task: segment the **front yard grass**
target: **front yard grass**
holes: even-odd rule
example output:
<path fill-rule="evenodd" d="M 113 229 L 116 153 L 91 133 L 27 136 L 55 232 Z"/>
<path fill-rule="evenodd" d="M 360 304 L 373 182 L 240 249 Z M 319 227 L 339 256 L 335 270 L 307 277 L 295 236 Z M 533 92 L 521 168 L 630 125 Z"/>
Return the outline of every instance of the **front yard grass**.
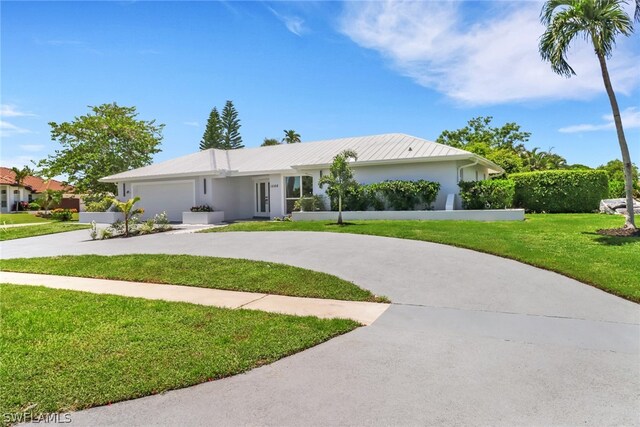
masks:
<path fill-rule="evenodd" d="M 9 214 L 5 213 L 6 214 L 0 214 L 0 225 L 7 224 L 14 224 L 37 223 L 42 223 L 51 222 L 51 220 L 35 216 L 35 215 L 27 213 L 13 213 Z"/>
<path fill-rule="evenodd" d="M 2 325 L 0 332 L 0 413 L 16 417 L 26 410 L 34 415 L 53 412 L 72 411 L 163 392 L 237 374 L 295 353 L 352 330 L 359 325 L 352 320 L 301 317 L 246 310 L 233 310 L 183 303 L 148 300 L 28 286 L 1 284 L 0 308 Z"/>
<path fill-rule="evenodd" d="M 322 221 L 269 222 L 249 222 L 233 224 L 229 226 L 204 230 L 208 232 L 259 231 L 316 231 L 364 234 L 427 241 L 462 247 L 513 259 L 565 275 L 635 302 L 640 302 L 640 237 L 613 237 L 596 234 L 597 229 L 622 227 L 625 218 L 618 216 L 595 214 L 531 214 L 522 222 L 429 221 L 353 221 L 350 225 L 340 226 Z"/>
<path fill-rule="evenodd" d="M 85 229 L 91 228 L 89 224 L 81 224 L 66 222 L 55 222 L 45 221 L 44 223 L 31 226 L 10 227 L 6 228 L 0 227 L 0 241 L 45 235 Z"/>
<path fill-rule="evenodd" d="M 0 261 L 2 270 L 6 271 L 35 273 L 132 281 L 181 285 L 230 290 L 265 293 L 293 296 L 362 301 L 387 302 L 387 298 L 376 296 L 352 283 L 328 274 L 281 264 L 237 259 L 184 255 L 163 255 L 137 254 L 133 255 L 101 256 L 91 255 L 12 259 Z"/>

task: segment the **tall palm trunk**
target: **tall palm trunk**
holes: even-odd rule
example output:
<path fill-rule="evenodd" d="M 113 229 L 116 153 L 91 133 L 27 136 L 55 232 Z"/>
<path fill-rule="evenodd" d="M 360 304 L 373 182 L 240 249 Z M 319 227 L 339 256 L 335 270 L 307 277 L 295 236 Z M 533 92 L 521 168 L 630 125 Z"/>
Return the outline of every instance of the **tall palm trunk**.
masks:
<path fill-rule="evenodd" d="M 636 228 L 635 221 L 635 216 L 633 202 L 633 186 L 632 165 L 630 155 L 623 128 L 618 103 L 611 83 L 606 61 L 604 55 L 596 51 L 599 61 L 606 90 L 611 106 L 619 143 L 621 151 L 624 168 L 626 204 L 627 208 L 627 214 L 625 228 Z"/>
<path fill-rule="evenodd" d="M 340 193 L 338 196 L 338 204 L 339 212 L 337 224 L 340 225 L 344 224 L 343 223 L 342 216 L 342 197 Z"/>

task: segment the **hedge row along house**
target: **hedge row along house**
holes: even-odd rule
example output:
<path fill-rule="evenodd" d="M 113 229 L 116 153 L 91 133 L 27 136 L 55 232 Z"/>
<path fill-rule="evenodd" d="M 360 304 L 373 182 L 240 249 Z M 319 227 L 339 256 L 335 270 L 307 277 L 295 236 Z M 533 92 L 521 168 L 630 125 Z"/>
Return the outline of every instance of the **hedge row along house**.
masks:
<path fill-rule="evenodd" d="M 140 196 L 139 206 L 144 209 L 144 217 L 150 217 L 165 211 L 171 221 L 181 221 L 182 213 L 194 206 L 209 205 L 216 211 L 223 211 L 226 220 L 260 217 L 270 218 L 283 216 L 292 212 L 295 201 L 303 197 L 326 193 L 326 188 L 320 188 L 318 184 L 321 176 L 327 173 L 334 156 L 347 149 L 355 151 L 359 159 L 350 163 L 356 180 L 363 184 L 393 180 L 426 180 L 440 183 L 440 191 L 432 208 L 444 211 L 448 195 L 459 193 L 458 181 L 486 180 L 493 174 L 504 173 L 503 169 L 489 160 L 467 151 L 404 134 L 395 133 L 232 150 L 209 149 L 174 159 L 102 178 L 101 182 L 116 183 L 118 190 L 118 197 L 122 200 Z M 456 208 L 461 208 L 458 200 Z"/>
<path fill-rule="evenodd" d="M 73 194 L 74 188 L 71 186 L 65 186 L 60 181 L 54 180 L 46 180 L 40 177 L 28 175 L 21 183 L 16 182 L 16 177 L 15 173 L 12 169 L 5 167 L 0 167 L 0 212 L 4 213 L 18 211 L 18 203 L 29 203 L 37 199 L 48 189 L 55 191 L 63 191 L 63 198 L 60 207 L 79 210 L 80 206 L 80 199 Z"/>

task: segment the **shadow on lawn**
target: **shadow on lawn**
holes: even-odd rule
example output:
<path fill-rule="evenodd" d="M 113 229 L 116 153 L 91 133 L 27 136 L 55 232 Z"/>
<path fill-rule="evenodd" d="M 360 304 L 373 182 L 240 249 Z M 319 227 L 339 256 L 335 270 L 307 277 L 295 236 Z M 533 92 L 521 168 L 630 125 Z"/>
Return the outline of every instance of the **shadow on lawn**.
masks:
<path fill-rule="evenodd" d="M 599 234 L 595 232 L 582 232 L 581 234 L 592 236 L 594 236 L 593 240 L 598 243 L 605 245 L 612 246 L 622 246 L 626 245 L 640 242 L 640 237 L 632 236 L 625 237 L 615 236 L 611 236 Z"/>

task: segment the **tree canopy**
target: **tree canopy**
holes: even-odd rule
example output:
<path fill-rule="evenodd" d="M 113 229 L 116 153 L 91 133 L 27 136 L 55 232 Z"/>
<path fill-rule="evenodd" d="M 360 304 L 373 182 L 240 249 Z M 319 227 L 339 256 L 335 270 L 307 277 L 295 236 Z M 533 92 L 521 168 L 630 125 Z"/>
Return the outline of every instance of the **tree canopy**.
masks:
<path fill-rule="evenodd" d="M 436 142 L 466 150 L 484 157 L 502 167 L 508 173 L 566 168 L 567 164 L 566 159 L 550 150 L 543 151 L 536 147 L 528 151 L 524 144 L 530 140 L 531 132 L 521 131 L 521 126 L 512 122 L 507 123 L 500 127 L 491 127 L 492 116 L 471 118 L 465 127 L 452 131 L 446 130 L 437 138 Z"/>
<path fill-rule="evenodd" d="M 279 145 L 281 144 L 279 140 L 274 138 L 264 138 L 263 143 L 262 142 L 261 146 L 272 146 Z"/>
<path fill-rule="evenodd" d="M 301 141 L 301 136 L 296 131 L 292 129 L 293 130 L 284 130 L 285 135 L 283 139 L 283 143 L 290 144 L 296 143 L 300 143 Z"/>
<path fill-rule="evenodd" d="M 156 124 L 155 120 L 147 121 L 137 119 L 136 107 L 119 106 L 115 103 L 109 103 L 98 106 L 90 106 L 91 113 L 75 118 L 73 121 L 60 123 L 50 122 L 52 140 L 59 142 L 61 146 L 55 153 L 42 160 L 38 164 L 41 174 L 48 177 L 67 175 L 66 182 L 75 186 L 78 192 L 116 192 L 115 184 L 103 183 L 97 181 L 103 177 L 148 165 L 152 162 L 153 155 L 161 151 L 158 147 L 161 143 L 164 124 Z"/>
<path fill-rule="evenodd" d="M 239 132 L 241 126 L 238 117 L 238 113 L 234 106 L 232 101 L 227 100 L 222 112 L 221 118 L 222 144 L 224 149 L 236 149 L 243 148 L 242 139 Z"/>
<path fill-rule="evenodd" d="M 223 148 L 222 145 L 223 144 L 222 137 L 221 121 L 220 114 L 215 106 L 211 111 L 208 119 L 204 134 L 200 143 L 200 149 L 203 150 L 213 148 Z"/>

